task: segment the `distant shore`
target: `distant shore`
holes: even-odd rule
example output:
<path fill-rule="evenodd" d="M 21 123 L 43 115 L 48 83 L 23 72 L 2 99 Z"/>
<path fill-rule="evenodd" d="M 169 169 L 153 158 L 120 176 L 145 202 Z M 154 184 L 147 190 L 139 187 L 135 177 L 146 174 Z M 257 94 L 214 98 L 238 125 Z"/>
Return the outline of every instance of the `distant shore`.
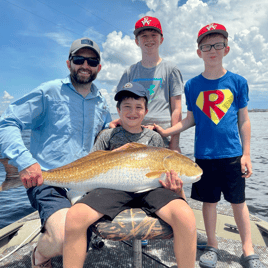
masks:
<path fill-rule="evenodd" d="M 247 111 L 249 112 L 268 112 L 268 109 L 251 109 L 249 110 Z M 118 116 L 118 114 L 116 113 L 111 113 L 111 115 Z M 185 113 L 187 112 L 182 112 Z"/>
<path fill-rule="evenodd" d="M 268 112 L 268 109 L 251 109 L 249 110 L 247 111 L 249 112 Z M 111 113 L 112 116 L 118 116 L 118 114 L 116 113 Z M 185 112 L 183 111 L 183 113 L 187 113 Z M 1 112 L 0 115 L 1 117 Z"/>
<path fill-rule="evenodd" d="M 252 110 L 247 110 L 250 112 L 268 112 L 268 109 L 250 109 Z"/>
<path fill-rule="evenodd" d="M 268 109 L 250 109 L 252 110 L 248 110 L 248 112 L 268 112 Z M 117 116 L 118 118 L 118 114 L 116 113 L 111 113 L 112 116 Z M 182 112 L 185 113 L 187 112 Z"/>

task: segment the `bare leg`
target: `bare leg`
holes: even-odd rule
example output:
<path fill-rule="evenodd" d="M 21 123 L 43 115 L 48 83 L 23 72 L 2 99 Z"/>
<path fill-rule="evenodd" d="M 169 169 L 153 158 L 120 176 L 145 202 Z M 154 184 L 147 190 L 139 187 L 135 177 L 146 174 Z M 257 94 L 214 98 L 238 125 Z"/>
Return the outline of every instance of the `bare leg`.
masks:
<path fill-rule="evenodd" d="M 63 268 L 82 268 L 86 257 L 87 235 L 87 231 L 88 227 L 104 215 L 100 213 L 87 205 L 82 203 L 78 203 L 69 209 L 66 217 L 65 234 L 65 238 L 63 250 Z"/>
<path fill-rule="evenodd" d="M 35 259 L 34 261 L 36 265 L 54 257 L 58 255 L 62 255 L 63 250 L 63 246 L 65 227 L 65 223 L 66 215 L 68 211 L 68 208 L 64 209 L 62 209 L 56 212 L 49 217 L 45 224 L 45 229 L 46 229 L 45 233 L 41 234 L 41 235 L 38 241 L 37 248 L 35 252 Z"/>
<path fill-rule="evenodd" d="M 217 208 L 217 203 L 208 203 L 204 202 L 203 205 L 203 215 L 205 227 L 206 232 L 208 240 L 207 245 L 215 248 L 218 248 L 218 243 L 216 237 L 216 229 L 217 215 L 216 206 Z"/>
<path fill-rule="evenodd" d="M 186 202 L 180 199 L 178 199 L 170 202 L 165 206 L 160 209 L 156 212 L 157 215 L 171 226 L 173 230 L 174 238 L 174 251 L 177 262 L 178 268 L 191 268 L 195 267 L 196 252 L 197 244 L 196 246 L 197 241 L 196 226 L 194 213 Z"/>
<path fill-rule="evenodd" d="M 251 230 L 249 214 L 248 208 L 245 202 L 244 203 L 238 204 L 232 204 L 233 211 L 234 213 L 234 217 L 239 230 L 239 233 L 241 238 L 243 250 L 243 253 L 245 257 L 249 255 L 254 254 L 254 250 L 252 244 L 251 234 Z"/>

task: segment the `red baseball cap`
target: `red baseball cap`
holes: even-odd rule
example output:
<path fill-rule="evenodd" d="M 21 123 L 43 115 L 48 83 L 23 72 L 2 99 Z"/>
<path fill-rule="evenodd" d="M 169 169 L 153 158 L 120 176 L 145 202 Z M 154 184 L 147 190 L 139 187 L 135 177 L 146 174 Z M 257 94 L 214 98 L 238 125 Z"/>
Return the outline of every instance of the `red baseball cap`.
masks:
<path fill-rule="evenodd" d="M 228 33 L 226 29 L 223 25 L 216 23 L 211 23 L 211 24 L 204 26 L 198 33 L 197 43 L 201 43 L 199 42 L 207 35 L 213 33 L 219 33 L 228 38 Z"/>
<path fill-rule="evenodd" d="M 157 31 L 163 36 L 162 29 L 160 22 L 157 18 L 148 16 L 145 16 L 136 22 L 135 26 L 134 35 L 137 36 L 140 31 L 148 29 L 153 29 Z"/>

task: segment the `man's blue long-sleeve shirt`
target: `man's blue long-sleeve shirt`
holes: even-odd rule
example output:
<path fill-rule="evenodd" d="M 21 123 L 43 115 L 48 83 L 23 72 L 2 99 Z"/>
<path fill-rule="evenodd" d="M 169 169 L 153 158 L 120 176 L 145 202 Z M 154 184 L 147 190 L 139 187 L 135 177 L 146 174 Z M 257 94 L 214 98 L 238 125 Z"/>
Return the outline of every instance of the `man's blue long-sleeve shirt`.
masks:
<path fill-rule="evenodd" d="M 92 148 L 96 135 L 110 123 L 111 117 L 107 103 L 93 83 L 91 86 L 91 92 L 85 98 L 76 91 L 72 84 L 69 76 L 61 80 L 59 79 L 44 83 L 34 90 L 9 106 L 5 113 L 1 116 L 0 125 L 0 148 L 2 156 L 10 159 L 9 163 L 17 167 L 20 171 L 37 162 L 40 164 L 42 170 L 46 170 L 62 166 L 71 162 L 88 154 Z M 25 147 L 21 135 L 21 130 L 31 129 L 30 150 Z"/>

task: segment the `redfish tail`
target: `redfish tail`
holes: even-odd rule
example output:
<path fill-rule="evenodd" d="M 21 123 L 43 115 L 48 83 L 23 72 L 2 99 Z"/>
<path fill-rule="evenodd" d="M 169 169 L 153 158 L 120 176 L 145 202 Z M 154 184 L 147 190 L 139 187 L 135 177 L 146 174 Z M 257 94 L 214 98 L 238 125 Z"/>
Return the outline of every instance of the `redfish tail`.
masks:
<path fill-rule="evenodd" d="M 5 158 L 4 159 L 0 159 L 0 161 L 3 165 L 6 173 L 6 177 L 5 180 L 0 187 L 0 191 L 4 191 L 8 190 L 12 188 L 16 188 L 23 185 L 21 181 L 19 176 L 18 169 L 15 167 L 9 164 L 8 161 L 10 159 Z"/>

